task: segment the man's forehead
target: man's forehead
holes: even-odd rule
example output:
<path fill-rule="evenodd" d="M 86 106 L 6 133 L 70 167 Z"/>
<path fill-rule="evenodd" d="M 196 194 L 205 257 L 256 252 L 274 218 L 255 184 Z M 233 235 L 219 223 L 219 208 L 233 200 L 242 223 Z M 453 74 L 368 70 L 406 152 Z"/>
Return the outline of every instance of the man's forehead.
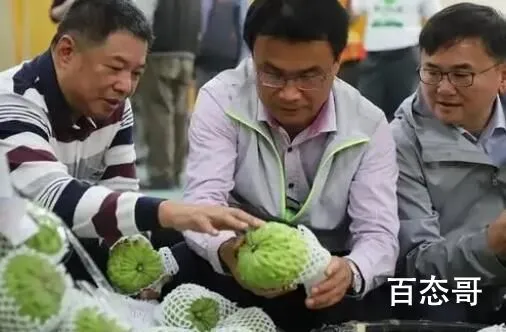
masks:
<path fill-rule="evenodd" d="M 468 47 L 463 47 L 455 46 L 457 47 L 442 48 L 430 55 L 423 51 L 421 53 L 421 64 L 426 67 L 441 67 L 449 69 L 467 69 L 478 68 L 489 65 L 495 60 L 489 55 L 488 55 L 485 49 L 471 49 Z M 477 45 L 476 44 L 475 48 L 482 47 Z"/>

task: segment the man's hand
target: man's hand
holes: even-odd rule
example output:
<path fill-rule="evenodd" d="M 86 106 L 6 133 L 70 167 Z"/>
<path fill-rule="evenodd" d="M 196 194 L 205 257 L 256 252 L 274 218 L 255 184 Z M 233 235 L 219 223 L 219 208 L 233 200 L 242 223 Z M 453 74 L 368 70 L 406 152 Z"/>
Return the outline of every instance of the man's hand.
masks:
<path fill-rule="evenodd" d="M 352 271 L 346 259 L 339 257 L 333 256 L 329 265 L 325 273 L 327 278 L 323 281 L 312 288 L 310 296 L 306 300 L 306 306 L 310 309 L 321 309 L 329 307 L 341 301 L 342 299 L 349 289 L 352 283 Z"/>
<path fill-rule="evenodd" d="M 488 242 L 489 246 L 495 254 L 501 257 L 506 257 L 506 211 L 503 211 L 495 221 L 489 225 L 487 232 Z"/>
<path fill-rule="evenodd" d="M 220 230 L 226 230 L 243 231 L 250 227 L 256 228 L 262 225 L 264 221 L 254 217 L 239 209 L 220 206 L 212 206 L 192 204 L 175 203 L 169 201 L 165 201 L 160 204 L 159 211 L 159 219 L 162 227 L 175 229 L 179 231 L 190 230 L 206 233 L 213 235 L 217 235 Z"/>
<path fill-rule="evenodd" d="M 242 282 L 240 277 L 237 271 L 237 252 L 245 240 L 244 236 L 240 235 L 225 242 L 221 245 L 219 251 L 219 255 L 223 262 L 226 264 L 237 283 L 241 285 L 241 287 L 250 291 L 257 296 L 261 296 L 267 298 L 274 298 L 283 295 L 292 291 L 296 289 L 295 287 L 291 288 L 281 289 L 255 289 L 248 287 Z"/>

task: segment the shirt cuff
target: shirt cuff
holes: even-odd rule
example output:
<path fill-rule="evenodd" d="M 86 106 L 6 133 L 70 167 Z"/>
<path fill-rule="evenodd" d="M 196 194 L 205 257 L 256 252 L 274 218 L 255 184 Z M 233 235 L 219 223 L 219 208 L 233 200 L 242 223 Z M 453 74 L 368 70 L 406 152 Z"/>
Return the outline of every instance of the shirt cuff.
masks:
<path fill-rule="evenodd" d="M 138 231 L 154 231 L 162 228 L 159 218 L 159 206 L 165 199 L 149 197 L 145 196 L 142 196 L 137 199 L 135 207 L 135 220 Z"/>
<path fill-rule="evenodd" d="M 367 266 L 369 265 L 367 259 L 361 255 L 353 252 L 347 256 L 343 257 L 349 260 L 353 263 L 358 270 L 361 276 L 362 280 L 362 286 L 360 294 L 356 294 L 356 297 L 361 298 L 367 294 L 371 288 L 372 284 L 371 280 L 372 278 L 371 273 L 368 272 Z"/>
<path fill-rule="evenodd" d="M 216 236 L 210 236 L 207 245 L 207 254 L 208 260 L 211 265 L 216 272 L 220 274 L 225 275 L 226 274 L 223 269 L 219 255 L 219 249 L 222 244 L 230 239 L 235 237 L 237 235 L 231 231 L 222 231 Z"/>

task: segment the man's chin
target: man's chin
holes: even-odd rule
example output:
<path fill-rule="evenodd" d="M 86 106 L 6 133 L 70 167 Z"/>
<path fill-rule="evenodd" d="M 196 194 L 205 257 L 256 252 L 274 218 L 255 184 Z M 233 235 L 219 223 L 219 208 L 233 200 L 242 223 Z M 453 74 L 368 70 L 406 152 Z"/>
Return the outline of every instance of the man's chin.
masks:
<path fill-rule="evenodd" d="M 114 111 L 108 110 L 102 110 L 98 112 L 92 112 L 90 116 L 94 121 L 101 122 L 106 120 L 110 118 L 114 113 Z"/>

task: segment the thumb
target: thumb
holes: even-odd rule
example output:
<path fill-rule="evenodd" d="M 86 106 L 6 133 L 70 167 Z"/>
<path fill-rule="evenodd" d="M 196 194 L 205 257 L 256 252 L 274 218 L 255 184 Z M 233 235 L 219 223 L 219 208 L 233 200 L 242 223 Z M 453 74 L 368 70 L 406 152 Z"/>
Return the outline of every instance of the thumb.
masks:
<path fill-rule="evenodd" d="M 332 258 L 325 272 L 326 276 L 329 277 L 336 273 L 340 267 L 343 262 L 342 261 L 342 260 L 335 257 L 332 257 Z"/>

